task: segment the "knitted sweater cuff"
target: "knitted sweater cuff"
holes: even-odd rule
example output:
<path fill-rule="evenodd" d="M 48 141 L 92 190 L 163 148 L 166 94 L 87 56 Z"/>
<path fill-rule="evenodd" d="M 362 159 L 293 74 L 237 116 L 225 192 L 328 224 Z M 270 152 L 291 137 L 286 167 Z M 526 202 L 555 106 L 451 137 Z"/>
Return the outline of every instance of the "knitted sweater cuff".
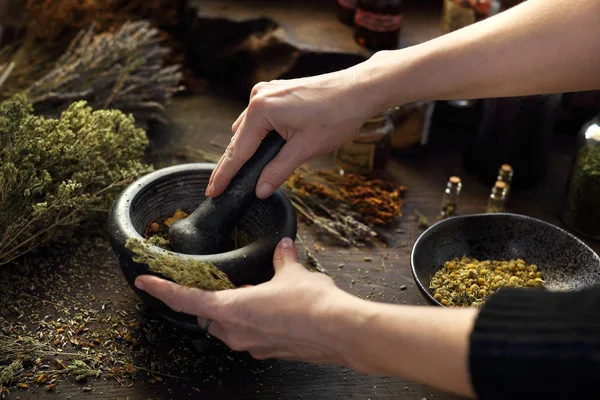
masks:
<path fill-rule="evenodd" d="M 580 292 L 554 293 L 541 290 L 521 289 L 503 289 L 490 297 L 481 310 L 472 333 L 469 359 L 472 384 L 479 399 L 571 398 L 584 393 L 591 398 L 600 398 L 600 386 L 596 382 L 600 374 L 600 289 L 589 289 Z"/>

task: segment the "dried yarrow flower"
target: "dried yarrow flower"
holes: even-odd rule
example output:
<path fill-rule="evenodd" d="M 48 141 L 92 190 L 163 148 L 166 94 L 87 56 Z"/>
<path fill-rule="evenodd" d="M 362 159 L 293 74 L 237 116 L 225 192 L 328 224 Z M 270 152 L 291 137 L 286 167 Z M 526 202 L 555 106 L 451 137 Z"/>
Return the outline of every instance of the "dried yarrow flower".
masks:
<path fill-rule="evenodd" d="M 99 210 L 107 210 L 119 191 L 137 177 L 149 171 L 150 167 L 141 161 L 148 143 L 144 130 L 136 127 L 132 116 L 128 116 L 117 110 L 102 110 L 94 111 L 83 101 L 73 103 L 57 120 L 34 115 L 32 106 L 21 96 L 16 99 L 0 103 L 0 203 L 0 265 L 6 264 L 20 256 L 59 236 L 68 234 Z"/>

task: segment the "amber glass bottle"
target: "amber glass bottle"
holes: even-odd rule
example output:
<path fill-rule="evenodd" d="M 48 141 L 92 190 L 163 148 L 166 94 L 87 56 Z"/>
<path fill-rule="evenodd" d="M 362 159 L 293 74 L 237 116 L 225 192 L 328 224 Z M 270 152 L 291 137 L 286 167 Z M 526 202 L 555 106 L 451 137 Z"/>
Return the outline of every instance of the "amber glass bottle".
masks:
<path fill-rule="evenodd" d="M 354 32 L 355 40 L 361 45 L 374 50 L 388 50 L 397 48 L 403 21 L 403 0 L 358 0 L 354 21 Z"/>
<path fill-rule="evenodd" d="M 337 6 L 337 13 L 338 19 L 346 25 L 353 26 L 357 2 L 357 0 L 336 0 Z"/>

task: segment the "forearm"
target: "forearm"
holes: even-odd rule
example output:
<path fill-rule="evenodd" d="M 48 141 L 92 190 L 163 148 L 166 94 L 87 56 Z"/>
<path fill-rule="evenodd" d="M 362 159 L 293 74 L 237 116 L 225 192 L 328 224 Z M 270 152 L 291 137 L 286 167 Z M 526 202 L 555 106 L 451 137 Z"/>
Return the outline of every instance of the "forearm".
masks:
<path fill-rule="evenodd" d="M 438 38 L 403 50 L 379 52 L 364 64 L 360 78 L 369 82 L 368 89 L 378 110 L 414 101 L 502 97 L 550 93 L 557 93 L 600 89 L 600 0 L 529 0 L 524 3 L 489 19 Z"/>
<path fill-rule="evenodd" d="M 343 331 L 348 337 L 333 339 L 345 346 L 343 350 L 347 366 L 361 373 L 400 377 L 432 386 L 439 389 L 468 396 L 473 396 L 468 366 L 469 348 L 469 339 L 477 314 L 477 309 L 461 309 L 451 310 L 433 307 L 388 305 L 360 300 L 360 304 L 352 304 L 350 309 L 339 313 L 331 327 L 339 334 Z"/>

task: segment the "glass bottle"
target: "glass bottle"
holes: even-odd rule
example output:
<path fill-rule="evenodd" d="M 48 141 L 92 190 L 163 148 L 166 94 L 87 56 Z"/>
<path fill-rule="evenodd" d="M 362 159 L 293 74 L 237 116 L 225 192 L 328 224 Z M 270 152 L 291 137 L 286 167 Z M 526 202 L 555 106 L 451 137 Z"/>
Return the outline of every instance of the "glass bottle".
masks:
<path fill-rule="evenodd" d="M 507 186 L 505 182 L 501 181 L 497 181 L 492 189 L 488 202 L 487 209 L 487 213 L 500 213 L 504 212 L 505 204 L 507 200 Z"/>
<path fill-rule="evenodd" d="M 511 165 L 507 164 L 503 164 L 500 168 L 498 172 L 497 182 L 498 181 L 505 182 L 506 186 L 506 195 L 508 198 L 508 196 L 510 192 L 510 187 L 513 178 L 514 172 Z"/>
<path fill-rule="evenodd" d="M 449 178 L 445 191 L 443 195 L 441 207 L 441 215 L 443 218 L 455 216 L 457 212 L 457 209 L 459 201 L 460 193 L 462 189 L 462 185 L 461 178 L 457 176 L 453 176 Z"/>
<path fill-rule="evenodd" d="M 346 172 L 357 173 L 365 173 L 380 172 L 385 169 L 391 153 L 390 143 L 391 137 L 394 132 L 394 125 L 390 117 L 390 109 L 366 121 L 352 141 L 347 144 L 335 152 L 335 162 L 340 169 L 340 173 Z"/>
<path fill-rule="evenodd" d="M 476 16 L 475 9 L 473 8 L 468 0 L 444 0 L 443 6 L 442 23 L 442 28 L 444 33 L 449 33 L 470 25 L 476 22 Z"/>
<path fill-rule="evenodd" d="M 403 0 L 358 0 L 354 21 L 354 36 L 357 43 L 373 50 L 391 50 L 397 48 L 403 21 Z"/>
<path fill-rule="evenodd" d="M 353 26 L 357 2 L 359 0 L 336 0 L 337 8 L 337 13 L 338 19 L 346 25 Z"/>
<path fill-rule="evenodd" d="M 580 132 L 577 142 L 577 148 L 570 174 L 566 192 L 563 213 L 563 221 L 572 230 L 582 235 L 595 239 L 600 239 L 600 115 L 583 126 Z"/>

